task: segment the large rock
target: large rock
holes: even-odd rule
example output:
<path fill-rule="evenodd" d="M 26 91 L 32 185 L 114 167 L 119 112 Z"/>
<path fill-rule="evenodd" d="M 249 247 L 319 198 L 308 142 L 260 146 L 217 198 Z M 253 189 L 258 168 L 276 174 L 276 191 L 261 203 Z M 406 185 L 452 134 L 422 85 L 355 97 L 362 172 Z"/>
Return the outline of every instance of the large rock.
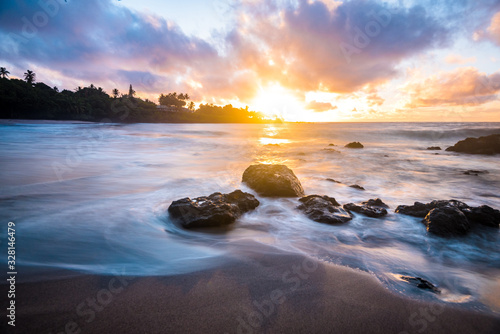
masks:
<path fill-rule="evenodd" d="M 414 205 L 409 206 L 407 205 L 401 205 L 396 208 L 395 212 L 398 213 L 412 216 L 417 217 L 424 218 L 432 209 L 444 207 L 448 206 L 462 208 L 468 208 L 469 206 L 462 202 L 455 200 L 435 200 L 426 204 L 418 202 L 415 202 Z"/>
<path fill-rule="evenodd" d="M 359 142 L 352 142 L 344 146 L 347 148 L 357 149 L 361 149 L 365 147 Z"/>
<path fill-rule="evenodd" d="M 354 212 L 362 214 L 369 217 L 376 218 L 380 218 L 384 216 L 388 213 L 386 209 L 378 205 L 370 205 L 373 204 L 377 204 L 376 200 L 371 199 L 365 203 L 364 201 L 362 205 L 358 205 L 353 203 L 346 204 L 342 207 L 349 212 Z M 381 202 L 381 204 L 385 205 L 380 199 L 376 199 Z"/>
<path fill-rule="evenodd" d="M 389 206 L 383 202 L 380 198 L 375 198 L 377 199 L 371 199 L 367 201 L 361 203 L 363 204 L 364 205 L 365 205 L 373 207 L 389 208 Z"/>
<path fill-rule="evenodd" d="M 354 217 L 349 212 L 345 211 L 335 199 L 329 196 L 309 195 L 298 200 L 303 203 L 296 208 L 300 210 L 309 218 L 317 222 L 329 224 L 342 224 L 349 221 Z"/>
<path fill-rule="evenodd" d="M 277 197 L 300 197 L 304 196 L 304 191 L 300 182 L 291 169 L 284 165 L 277 165 L 260 164 L 250 166 L 244 171 L 242 181 L 262 196 Z"/>
<path fill-rule="evenodd" d="M 435 285 L 428 281 L 419 277 L 415 277 L 403 275 L 399 275 L 402 280 L 407 282 L 417 287 L 418 288 L 426 290 L 430 290 L 431 292 L 439 294 L 441 292 L 440 289 L 435 286 Z"/>
<path fill-rule="evenodd" d="M 222 226 L 231 224 L 244 213 L 252 210 L 259 206 L 259 201 L 251 194 L 242 192 L 241 190 L 237 190 L 229 194 L 214 193 L 209 196 L 200 197 L 193 199 L 185 198 L 172 202 L 168 210 L 172 218 L 176 220 L 185 228 L 210 227 Z"/>
<path fill-rule="evenodd" d="M 462 153 L 475 154 L 488 154 L 488 155 L 500 153 L 500 134 L 491 135 L 477 138 L 470 137 L 464 140 L 458 142 L 453 146 L 446 149 L 446 151 L 458 152 Z"/>
<path fill-rule="evenodd" d="M 500 228 L 500 211 L 492 208 L 486 205 L 483 205 L 479 207 L 471 207 L 462 209 L 462 211 L 465 215 L 471 224 L 475 224 L 482 225 L 490 227 Z"/>
<path fill-rule="evenodd" d="M 459 208 L 450 206 L 441 207 L 433 209 L 428 213 L 423 222 L 427 227 L 427 232 L 437 235 L 446 237 L 448 236 L 465 235 L 470 229 L 470 224 L 466 216 Z"/>

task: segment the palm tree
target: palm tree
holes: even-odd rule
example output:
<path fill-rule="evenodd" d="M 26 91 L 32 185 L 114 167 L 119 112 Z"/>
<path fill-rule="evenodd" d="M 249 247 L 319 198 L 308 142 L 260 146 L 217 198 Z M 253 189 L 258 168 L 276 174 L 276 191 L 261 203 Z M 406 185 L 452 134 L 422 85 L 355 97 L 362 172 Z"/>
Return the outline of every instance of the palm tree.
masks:
<path fill-rule="evenodd" d="M 10 72 L 8 71 L 7 70 L 5 67 L 0 67 L 0 76 L 2 76 L 2 78 L 7 78 L 9 76 Z"/>
<path fill-rule="evenodd" d="M 28 84 L 32 85 L 34 83 L 36 76 L 36 75 L 33 71 L 29 70 L 26 70 L 28 71 L 24 73 L 25 80 L 26 80 Z"/>
<path fill-rule="evenodd" d="M 119 91 L 116 87 L 114 90 L 113 88 L 112 94 L 115 99 L 119 96 Z"/>

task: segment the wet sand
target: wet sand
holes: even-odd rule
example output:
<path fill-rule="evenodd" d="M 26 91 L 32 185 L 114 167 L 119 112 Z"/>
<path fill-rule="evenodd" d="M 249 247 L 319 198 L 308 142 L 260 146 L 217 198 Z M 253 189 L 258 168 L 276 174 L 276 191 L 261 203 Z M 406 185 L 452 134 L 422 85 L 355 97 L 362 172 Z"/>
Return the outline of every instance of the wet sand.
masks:
<path fill-rule="evenodd" d="M 243 257 L 237 257 L 218 268 L 184 275 L 161 277 L 121 277 L 86 275 L 48 280 L 46 274 L 43 282 L 18 283 L 16 295 L 16 310 L 17 314 L 15 330 L 2 324 L 9 333 L 374 333 L 500 333 L 500 316 L 475 312 L 440 302 L 430 303 L 390 292 L 369 274 L 343 267 L 322 263 L 301 256 L 266 252 L 265 254 L 248 254 Z"/>

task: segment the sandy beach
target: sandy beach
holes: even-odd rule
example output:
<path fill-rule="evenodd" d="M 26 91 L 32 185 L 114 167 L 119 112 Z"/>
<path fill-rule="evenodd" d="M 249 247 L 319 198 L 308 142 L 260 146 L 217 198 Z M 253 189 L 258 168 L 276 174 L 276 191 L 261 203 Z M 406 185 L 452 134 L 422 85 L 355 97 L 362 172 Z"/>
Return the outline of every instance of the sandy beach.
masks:
<path fill-rule="evenodd" d="M 418 301 L 389 291 L 369 274 L 344 267 L 317 262 L 309 258 L 299 256 L 266 252 L 260 255 L 250 254 L 218 268 L 190 274 L 166 277 L 123 277 L 84 275 L 68 278 L 48 280 L 35 283 L 22 283 L 18 285 L 16 327 L 6 329 L 11 333 L 373 333 L 498 333 L 500 326 L 500 317 L 454 307 L 444 303 Z"/>

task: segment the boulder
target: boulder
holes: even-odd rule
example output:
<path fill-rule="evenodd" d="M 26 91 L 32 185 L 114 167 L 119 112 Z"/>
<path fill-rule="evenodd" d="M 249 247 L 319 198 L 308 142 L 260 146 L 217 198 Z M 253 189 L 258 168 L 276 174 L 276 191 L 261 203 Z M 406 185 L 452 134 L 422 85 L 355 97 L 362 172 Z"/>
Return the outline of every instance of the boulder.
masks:
<path fill-rule="evenodd" d="M 470 224 L 466 216 L 458 207 L 446 206 L 444 207 L 439 207 L 431 210 L 424 219 L 423 222 L 427 227 L 427 232 L 440 236 L 445 236 L 443 237 L 465 235 L 470 229 Z"/>
<path fill-rule="evenodd" d="M 251 194 L 242 192 L 241 190 L 237 190 L 229 194 L 223 194 L 219 192 L 214 193 L 209 196 L 198 197 L 194 199 L 184 198 L 173 202 L 168 209 L 170 216 L 181 224 L 184 228 L 213 227 L 222 226 L 231 224 L 244 213 L 252 210 L 259 206 L 259 201 Z"/>
<path fill-rule="evenodd" d="M 359 142 L 352 142 L 344 146 L 347 148 L 357 149 L 361 149 L 365 147 Z"/>
<path fill-rule="evenodd" d="M 400 277 L 402 280 L 407 282 L 417 287 L 418 288 L 426 290 L 430 290 L 430 291 L 438 294 L 441 292 L 440 289 L 435 286 L 435 285 L 428 281 L 419 277 L 414 277 L 410 276 L 400 275 Z"/>
<path fill-rule="evenodd" d="M 477 138 L 470 137 L 464 140 L 457 142 L 454 146 L 446 148 L 446 151 L 450 151 L 455 152 L 473 154 L 488 154 L 486 155 L 499 154 L 500 152 L 500 134 L 495 134 L 493 135 L 485 136 Z"/>
<path fill-rule="evenodd" d="M 337 146 L 335 144 L 331 143 L 327 146 Z"/>
<path fill-rule="evenodd" d="M 349 212 L 354 212 L 362 214 L 369 217 L 376 218 L 380 218 L 386 215 L 387 215 L 387 211 L 385 208 L 369 206 L 370 205 L 358 205 L 353 203 L 349 203 L 344 205 L 343 208 Z"/>
<path fill-rule="evenodd" d="M 298 200 L 303 203 L 296 208 L 301 211 L 309 218 L 317 222 L 329 224 L 342 224 L 349 221 L 354 217 L 350 213 L 344 210 L 334 198 L 326 196 L 312 195 L 304 197 Z"/>
<path fill-rule="evenodd" d="M 411 206 L 405 205 L 401 205 L 396 208 L 395 212 L 397 213 L 423 218 L 433 209 L 448 206 L 462 208 L 466 208 L 469 206 L 462 202 L 455 200 L 435 200 L 427 204 L 416 202 Z"/>
<path fill-rule="evenodd" d="M 363 188 L 363 187 L 356 184 L 354 185 L 350 185 L 349 187 L 359 190 L 363 190 L 364 192 L 365 188 Z"/>
<path fill-rule="evenodd" d="M 462 209 L 462 211 L 465 215 L 470 223 L 472 224 L 488 226 L 489 227 L 500 228 L 500 211 L 492 208 L 486 205 L 483 205 L 479 207 L 470 207 Z"/>
<path fill-rule="evenodd" d="M 262 196 L 277 197 L 300 197 L 304 196 L 304 191 L 300 182 L 291 169 L 284 165 L 259 164 L 250 166 L 243 173 L 242 181 Z"/>
<path fill-rule="evenodd" d="M 433 147 L 428 147 L 427 150 L 442 150 L 441 147 L 435 146 L 431 146 Z"/>
<path fill-rule="evenodd" d="M 361 203 L 364 205 L 370 206 L 372 207 L 376 207 L 389 208 L 389 206 L 383 202 L 380 198 L 375 198 L 377 199 L 371 199 L 367 201 Z"/>

